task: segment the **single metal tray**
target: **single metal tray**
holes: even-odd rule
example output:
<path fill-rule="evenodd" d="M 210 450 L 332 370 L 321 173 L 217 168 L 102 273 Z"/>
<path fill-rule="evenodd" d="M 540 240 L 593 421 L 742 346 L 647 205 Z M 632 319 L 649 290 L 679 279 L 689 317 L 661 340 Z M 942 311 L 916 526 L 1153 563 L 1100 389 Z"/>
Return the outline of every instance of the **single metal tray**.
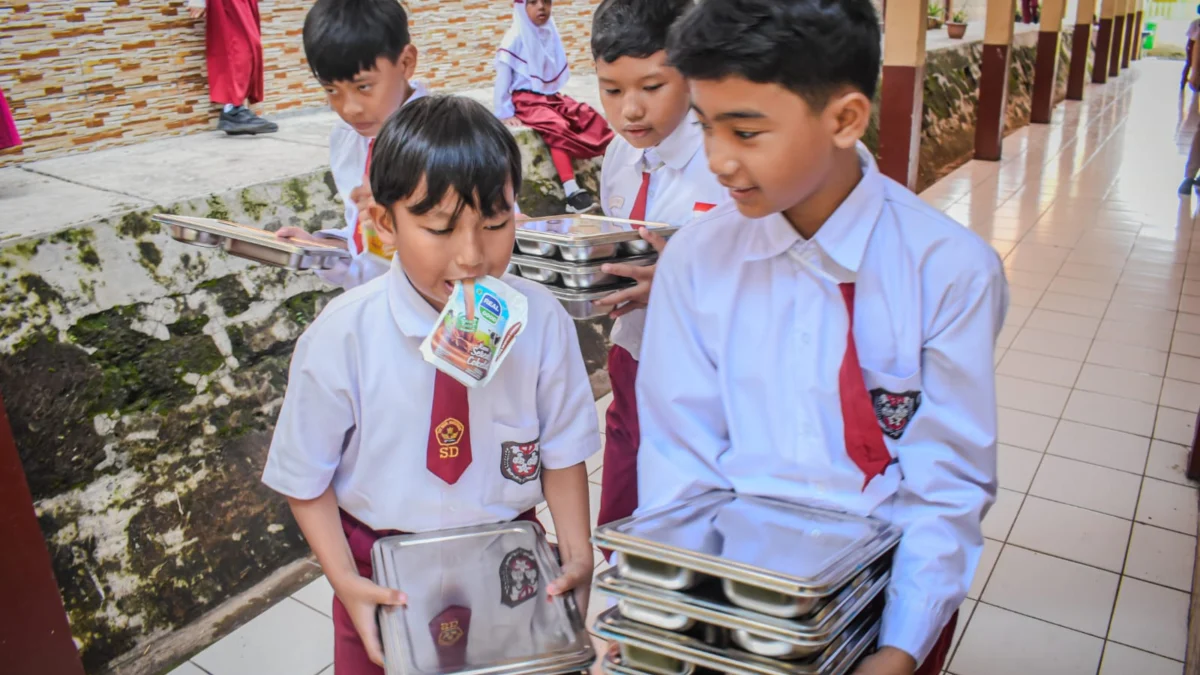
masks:
<path fill-rule="evenodd" d="M 382 538 L 371 549 L 375 583 L 405 591 L 409 601 L 406 607 L 381 608 L 380 621 L 387 675 L 443 675 L 450 672 L 477 675 L 551 675 L 584 671 L 595 661 L 595 653 L 572 594 L 551 598 L 546 591 L 548 583 L 562 572 L 539 524 L 521 522 Z"/>
<path fill-rule="evenodd" d="M 690 589 L 710 577 L 681 566 L 664 563 L 658 559 L 631 554 L 618 555 L 617 566 L 621 577 L 630 581 L 642 583 L 666 590 L 675 591 Z"/>
<path fill-rule="evenodd" d="M 767 498 L 742 496 L 729 492 L 717 491 L 597 528 L 592 539 L 596 545 L 629 556 L 644 558 L 787 596 L 777 606 L 800 606 L 799 598 L 825 598 L 839 591 L 845 584 L 889 552 L 899 540 L 900 530 L 881 520 L 795 504 Z M 736 603 L 750 594 L 737 592 L 729 598 Z M 778 541 L 790 542 L 786 547 L 777 546 Z"/>
<path fill-rule="evenodd" d="M 833 641 L 826 649 L 805 660 L 787 661 L 760 656 L 737 648 L 727 648 L 709 645 L 692 637 L 636 623 L 623 618 L 617 609 L 613 608 L 601 614 L 593 625 L 593 631 L 603 639 L 637 647 L 699 667 L 736 675 L 844 675 L 852 670 L 855 664 L 874 647 L 879 631 L 878 615 L 863 616 Z"/>
<path fill-rule="evenodd" d="M 677 231 L 679 227 L 645 221 L 638 221 L 583 214 L 530 219 L 517 223 L 516 244 L 521 254 L 544 257 L 556 257 L 573 262 L 584 262 L 612 258 L 620 254 L 629 255 L 640 255 L 652 252 L 652 247 L 638 235 L 637 227 L 646 227 L 665 237 L 669 237 Z"/>
<path fill-rule="evenodd" d="M 623 597 L 618 600 L 618 607 L 622 616 L 630 620 L 654 626 L 666 630 L 677 632 L 684 632 L 692 628 L 696 624 L 695 620 L 679 613 L 671 613 L 633 599 Z"/>
<path fill-rule="evenodd" d="M 677 623 L 687 619 L 689 628 L 698 622 L 730 630 L 733 641 L 748 651 L 769 657 L 791 659 L 808 657 L 828 647 L 838 635 L 869 609 L 887 586 L 890 576 L 887 565 L 878 565 L 864 571 L 812 615 L 802 620 L 793 620 L 764 615 L 733 605 L 721 599 L 717 593 L 667 591 L 622 579 L 616 570 L 609 570 L 598 577 L 595 588 L 598 592 L 617 598 L 622 617 L 669 630 L 676 630 L 665 624 L 643 621 L 637 616 L 625 610 L 632 602 L 671 618 Z"/>
<path fill-rule="evenodd" d="M 153 220 L 168 227 L 172 238 L 185 243 L 205 247 L 221 247 L 231 255 L 273 266 L 295 270 L 320 269 L 331 269 L 339 261 L 352 257 L 348 252 L 336 246 L 319 242 L 297 242 L 279 239 L 271 232 L 226 221 L 167 214 L 155 214 Z"/>
<path fill-rule="evenodd" d="M 626 277 L 606 273 L 601 270 L 601 266 L 613 261 L 602 261 L 579 263 L 566 262 L 543 257 L 514 254 L 509 265 L 517 267 L 519 275 L 527 279 L 547 285 L 559 285 L 573 289 L 595 289 L 606 288 L 625 281 Z M 653 265 L 657 259 L 657 254 L 652 254 L 619 259 L 621 263 L 642 266 Z"/>
<path fill-rule="evenodd" d="M 627 643 L 621 643 L 620 648 L 620 659 L 627 667 L 649 675 L 692 675 L 696 669 L 695 665 L 681 660 L 677 658 L 646 649 Z"/>
<path fill-rule="evenodd" d="M 550 286 L 546 287 L 563 305 L 569 315 L 576 320 L 584 320 L 604 316 L 611 312 L 609 308 L 596 306 L 595 301 L 608 296 L 613 292 L 634 286 L 634 282 L 630 282 L 601 289 L 572 289 Z"/>

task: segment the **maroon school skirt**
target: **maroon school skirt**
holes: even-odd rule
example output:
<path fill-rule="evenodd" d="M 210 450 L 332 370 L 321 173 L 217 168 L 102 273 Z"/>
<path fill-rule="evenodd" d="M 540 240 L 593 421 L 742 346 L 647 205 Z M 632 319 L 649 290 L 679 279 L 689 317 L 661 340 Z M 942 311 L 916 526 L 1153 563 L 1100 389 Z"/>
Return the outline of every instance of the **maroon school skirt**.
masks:
<path fill-rule="evenodd" d="M 512 100 L 516 117 L 526 126 L 536 130 L 550 148 L 565 151 L 572 159 L 587 159 L 602 156 L 613 137 L 613 132 L 601 115 L 588 105 L 561 94 L 545 95 L 523 90 L 512 93 Z"/>
<path fill-rule="evenodd" d="M 342 603 L 335 595 L 332 608 L 335 636 L 334 675 L 384 675 L 384 669 L 371 662 L 351 618 Z M 360 575 L 368 579 L 372 579 L 371 548 L 379 538 L 406 533 L 393 530 L 375 531 L 343 511 L 341 517 L 343 529 Z M 533 509 L 520 515 L 516 520 L 538 522 Z"/>

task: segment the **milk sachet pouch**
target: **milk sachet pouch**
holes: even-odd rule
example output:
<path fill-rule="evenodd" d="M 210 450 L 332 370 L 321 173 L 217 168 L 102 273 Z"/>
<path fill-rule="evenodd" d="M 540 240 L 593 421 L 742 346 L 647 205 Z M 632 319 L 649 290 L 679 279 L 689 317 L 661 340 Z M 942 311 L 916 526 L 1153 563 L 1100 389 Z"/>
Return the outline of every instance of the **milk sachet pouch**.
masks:
<path fill-rule="evenodd" d="M 425 360 L 467 387 L 482 387 L 490 381 L 526 324 L 528 311 L 527 300 L 522 294 L 498 279 L 488 276 L 456 283 L 434 329 L 421 345 L 420 350 Z"/>

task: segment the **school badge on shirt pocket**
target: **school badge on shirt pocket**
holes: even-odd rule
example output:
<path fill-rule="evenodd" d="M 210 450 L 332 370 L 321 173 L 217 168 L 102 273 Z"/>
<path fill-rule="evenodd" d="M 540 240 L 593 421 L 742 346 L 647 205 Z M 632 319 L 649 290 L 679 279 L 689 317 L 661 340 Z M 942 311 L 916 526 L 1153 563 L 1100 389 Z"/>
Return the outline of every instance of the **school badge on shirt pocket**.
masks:
<path fill-rule="evenodd" d="M 507 553 L 501 563 L 499 571 L 501 586 L 501 601 L 505 606 L 513 608 L 536 596 L 540 583 L 540 575 L 538 566 L 532 552 L 522 548 L 517 548 Z"/>
<path fill-rule="evenodd" d="M 510 442 L 502 442 L 501 471 L 503 476 L 509 480 L 521 485 L 525 484 L 540 478 L 541 468 L 539 439 L 535 439 L 526 443 Z"/>
<path fill-rule="evenodd" d="M 877 388 L 870 391 L 879 425 L 884 434 L 895 440 L 901 437 L 919 407 L 921 400 L 921 393 L 917 391 L 908 391 L 901 393 L 892 393 L 881 388 Z"/>

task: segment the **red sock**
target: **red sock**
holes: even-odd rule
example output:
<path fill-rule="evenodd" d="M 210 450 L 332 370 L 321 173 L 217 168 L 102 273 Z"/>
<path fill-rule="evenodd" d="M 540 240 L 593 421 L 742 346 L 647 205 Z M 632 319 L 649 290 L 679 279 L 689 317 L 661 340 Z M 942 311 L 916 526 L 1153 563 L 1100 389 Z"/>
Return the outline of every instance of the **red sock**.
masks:
<path fill-rule="evenodd" d="M 570 156 L 564 150 L 551 148 L 550 151 L 552 161 L 562 183 L 575 179 L 575 174 Z"/>

